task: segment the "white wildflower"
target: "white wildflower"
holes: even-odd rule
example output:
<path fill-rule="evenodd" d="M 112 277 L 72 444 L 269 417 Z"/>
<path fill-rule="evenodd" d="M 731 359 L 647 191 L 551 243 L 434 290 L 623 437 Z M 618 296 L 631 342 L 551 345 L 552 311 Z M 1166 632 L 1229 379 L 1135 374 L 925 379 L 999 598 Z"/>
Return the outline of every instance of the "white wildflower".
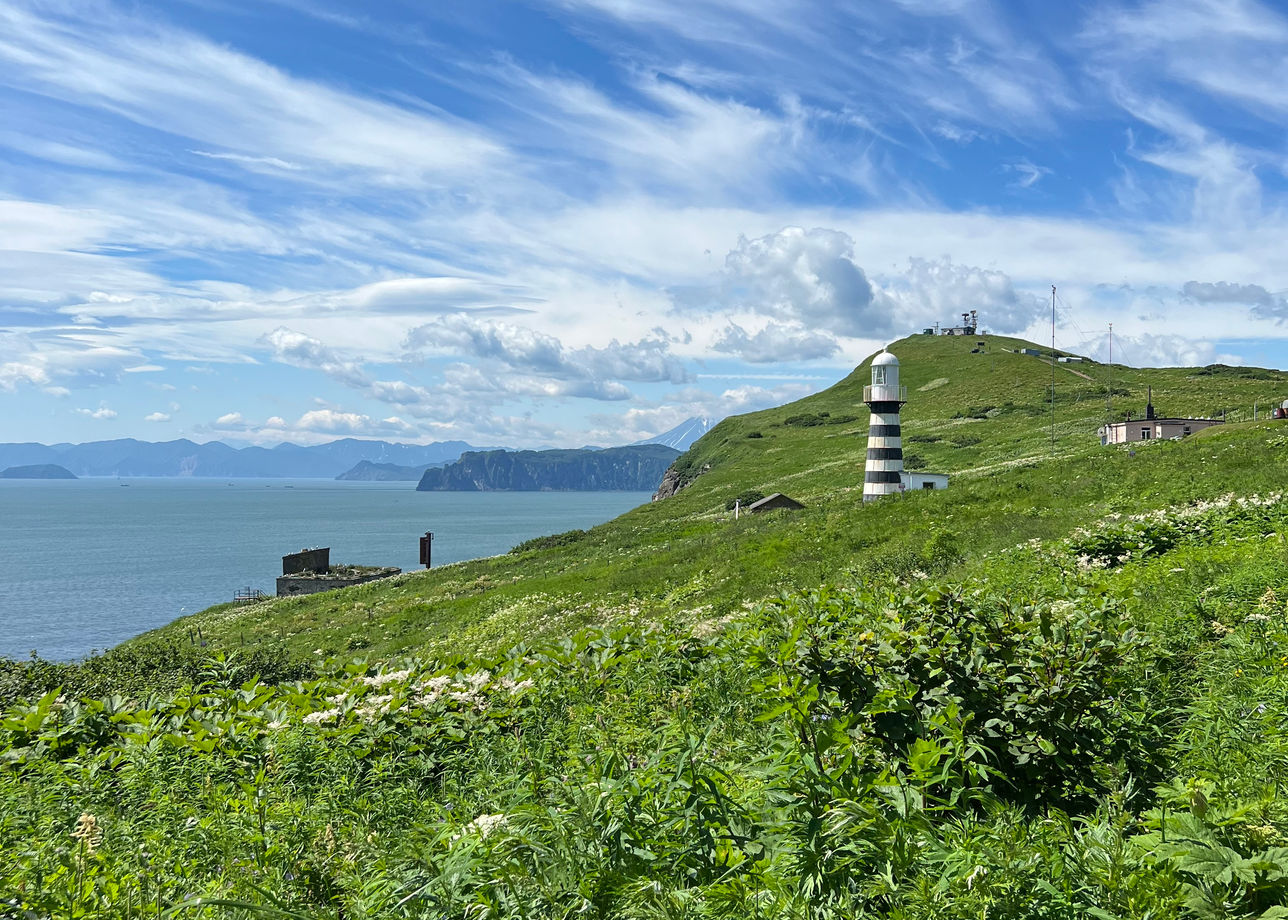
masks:
<path fill-rule="evenodd" d="M 463 836 L 476 835 L 481 838 L 485 838 L 494 831 L 506 825 L 507 819 L 505 814 L 484 814 L 477 817 L 463 827 L 458 834 L 453 835 L 452 839 L 456 840 Z"/>
<path fill-rule="evenodd" d="M 406 681 L 411 674 L 411 670 L 398 670 L 361 678 L 362 683 L 369 687 L 379 688 L 390 682 L 399 682 Z"/>

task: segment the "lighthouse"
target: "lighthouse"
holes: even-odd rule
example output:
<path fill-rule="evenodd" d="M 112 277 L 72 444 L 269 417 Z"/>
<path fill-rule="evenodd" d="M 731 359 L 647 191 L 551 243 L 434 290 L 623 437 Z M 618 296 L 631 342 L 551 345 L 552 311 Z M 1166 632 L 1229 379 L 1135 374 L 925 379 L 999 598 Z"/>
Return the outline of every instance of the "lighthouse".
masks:
<path fill-rule="evenodd" d="M 873 359 L 871 367 L 871 385 L 864 387 L 863 400 L 870 410 L 870 420 L 863 497 L 865 502 L 903 490 L 903 458 L 900 428 L 900 408 L 906 401 L 906 387 L 899 384 L 899 361 L 888 350 L 884 350 Z"/>

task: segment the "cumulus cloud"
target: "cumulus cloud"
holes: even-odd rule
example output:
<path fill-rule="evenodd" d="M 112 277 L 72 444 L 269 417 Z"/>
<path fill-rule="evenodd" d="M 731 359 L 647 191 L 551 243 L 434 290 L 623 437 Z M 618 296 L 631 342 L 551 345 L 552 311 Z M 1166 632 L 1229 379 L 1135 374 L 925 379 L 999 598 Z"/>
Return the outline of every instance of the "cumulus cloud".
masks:
<path fill-rule="evenodd" d="M 735 323 L 731 323 L 712 344 L 713 350 L 736 355 L 751 363 L 764 363 L 798 361 L 832 357 L 839 349 L 839 344 L 833 336 L 824 332 L 813 332 L 797 325 L 784 325 L 772 321 L 753 335 Z"/>
<path fill-rule="evenodd" d="M 170 421 L 171 417 L 169 414 L 159 411 L 155 411 L 145 416 L 144 421 L 157 423 Z"/>
<path fill-rule="evenodd" d="M 946 256 L 938 259 L 911 258 L 904 274 L 892 278 L 884 290 L 892 313 L 903 318 L 902 331 L 908 327 L 955 320 L 960 313 L 978 310 L 980 325 L 995 333 L 1012 333 L 1022 331 L 1044 313 L 1046 303 L 1036 295 L 1016 290 L 1011 278 L 1002 271 L 957 264 Z"/>
<path fill-rule="evenodd" d="M 330 409 L 318 409 L 304 413 L 295 423 L 294 428 L 306 431 L 348 436 L 400 435 L 415 431 L 413 427 L 397 416 L 380 419 L 363 414 L 350 412 L 343 412 Z"/>
<path fill-rule="evenodd" d="M 615 339 L 601 347 L 568 348 L 556 337 L 527 327 L 470 316 L 454 315 L 414 328 L 405 339 L 409 350 L 455 353 L 502 365 L 512 370 L 561 381 L 580 381 L 585 384 L 601 384 L 616 381 L 685 383 L 691 379 L 682 362 L 670 352 L 670 338 L 659 330 L 635 342 L 621 343 Z M 613 394 L 607 398 L 618 398 L 622 388 L 591 385 L 576 395 Z M 558 395 L 566 395 L 566 388 L 558 390 Z"/>
<path fill-rule="evenodd" d="M 1239 356 L 1218 351 L 1215 343 L 1207 340 L 1198 340 L 1176 335 L 1142 333 L 1138 335 L 1115 334 L 1113 341 L 1113 356 L 1115 363 L 1138 367 L 1196 367 L 1214 363 L 1237 365 L 1245 363 Z M 1109 336 L 1104 334 L 1082 345 L 1081 349 L 1096 360 L 1107 361 L 1109 356 Z"/>
<path fill-rule="evenodd" d="M 665 401 L 634 406 L 619 415 L 595 414 L 589 417 L 592 427 L 584 436 L 589 443 L 628 443 L 649 438 L 668 430 L 689 418 L 696 417 L 720 418 L 777 406 L 804 397 L 816 389 L 808 384 L 792 382 L 770 388 L 753 385 L 733 387 L 717 393 L 693 387 L 685 387 L 668 396 Z"/>
<path fill-rule="evenodd" d="M 271 416 L 261 424 L 249 421 L 238 411 L 219 417 L 211 427 L 218 432 L 237 432 L 239 436 L 256 443 L 271 443 L 286 440 L 301 443 L 317 443 L 341 437 L 399 438 L 404 439 L 417 437 L 420 433 L 415 426 L 396 416 L 382 418 L 328 407 L 307 411 L 292 423 L 281 416 Z"/>
<path fill-rule="evenodd" d="M 1288 318 L 1288 298 L 1283 294 L 1275 294 L 1260 285 L 1225 282 L 1202 282 L 1190 281 L 1183 285 L 1181 291 L 1184 296 L 1199 303 L 1227 303 L 1248 305 L 1255 316 L 1266 319 L 1273 319 L 1282 322 Z"/>
<path fill-rule="evenodd" d="M 317 338 L 280 326 L 263 337 L 263 341 L 271 347 L 275 360 L 295 366 L 319 370 L 331 377 L 350 386 L 365 386 L 370 382 L 358 363 L 343 359 Z"/>
<path fill-rule="evenodd" d="M 73 410 L 78 414 L 91 418 L 101 420 L 113 419 L 117 416 L 117 412 L 105 406 L 101 406 L 99 409 L 79 408 Z"/>
<path fill-rule="evenodd" d="M 876 302 L 874 290 L 863 270 L 853 260 L 854 242 L 847 234 L 831 229 L 788 227 L 779 232 L 755 239 L 740 238 L 736 247 L 726 257 L 722 280 L 721 306 L 761 314 L 844 335 L 872 337 L 891 330 L 893 317 Z"/>
<path fill-rule="evenodd" d="M 753 241 L 742 237 L 726 258 L 719 289 L 710 306 L 766 316 L 783 323 L 758 341 L 733 327 L 717 339 L 716 349 L 741 355 L 750 361 L 768 361 L 775 340 L 786 347 L 800 348 L 814 356 L 825 356 L 827 334 L 870 339 L 902 334 L 923 325 L 952 320 L 962 312 L 978 309 L 982 323 L 993 332 L 1015 332 L 1024 329 L 1041 313 L 1042 299 L 1017 290 L 1005 272 L 954 263 L 947 255 L 938 259 L 911 258 L 904 272 L 871 278 L 854 259 L 854 240 L 847 234 L 833 229 L 789 227 Z M 793 327 L 803 331 L 790 336 L 781 330 Z M 695 299 L 693 295 L 680 295 L 681 304 Z"/>

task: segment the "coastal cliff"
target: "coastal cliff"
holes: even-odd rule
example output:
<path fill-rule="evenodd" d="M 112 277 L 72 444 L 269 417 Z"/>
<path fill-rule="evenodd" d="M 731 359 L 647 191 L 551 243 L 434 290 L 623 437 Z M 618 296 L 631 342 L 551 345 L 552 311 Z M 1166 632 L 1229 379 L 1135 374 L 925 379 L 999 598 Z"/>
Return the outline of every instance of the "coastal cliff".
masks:
<path fill-rule="evenodd" d="M 634 445 L 600 450 L 497 451 L 467 452 L 457 461 L 440 468 L 426 470 L 417 487 L 417 491 L 648 491 L 656 488 L 668 466 L 680 453 L 662 445 Z"/>

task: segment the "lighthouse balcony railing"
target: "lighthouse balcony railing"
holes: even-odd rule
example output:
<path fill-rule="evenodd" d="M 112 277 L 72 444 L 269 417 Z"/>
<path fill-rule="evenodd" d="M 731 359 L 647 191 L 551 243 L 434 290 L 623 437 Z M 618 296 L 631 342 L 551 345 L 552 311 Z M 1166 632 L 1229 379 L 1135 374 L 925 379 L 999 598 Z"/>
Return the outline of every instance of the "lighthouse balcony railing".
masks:
<path fill-rule="evenodd" d="M 902 403 L 907 401 L 907 387 L 903 385 L 868 385 L 864 387 L 863 398 L 864 403 L 877 402 L 898 402 Z"/>

